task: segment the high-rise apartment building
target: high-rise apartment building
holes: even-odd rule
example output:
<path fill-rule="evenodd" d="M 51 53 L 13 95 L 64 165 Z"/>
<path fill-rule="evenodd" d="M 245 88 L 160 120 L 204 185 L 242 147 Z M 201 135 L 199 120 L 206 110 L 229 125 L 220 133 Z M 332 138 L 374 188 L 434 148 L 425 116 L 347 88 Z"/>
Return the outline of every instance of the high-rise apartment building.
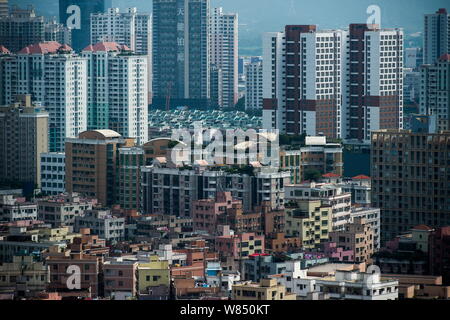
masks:
<path fill-rule="evenodd" d="M 154 96 L 153 105 L 158 106 L 165 106 L 167 101 L 173 106 L 188 105 L 199 107 L 205 107 L 209 105 L 210 91 L 210 79 L 209 44 L 210 0 L 153 0 L 153 92 Z"/>
<path fill-rule="evenodd" d="M 0 0 L 0 17 L 3 17 L 8 15 L 9 11 L 8 0 Z"/>
<path fill-rule="evenodd" d="M 88 130 L 105 129 L 110 129 L 117 132 L 125 137 L 136 138 L 137 144 L 142 145 L 148 141 L 148 72 L 146 56 L 133 54 L 127 46 L 111 42 L 101 42 L 85 48 L 81 54 L 88 62 L 88 126 Z"/>
<path fill-rule="evenodd" d="M 31 6 L 26 9 L 20 9 L 14 6 L 9 15 L 3 16 L 0 17 L 0 43 L 12 52 L 16 52 L 29 45 L 44 41 L 45 25 L 45 20 L 43 16 L 37 16 L 34 9 Z"/>
<path fill-rule="evenodd" d="M 116 189 L 117 157 L 119 148 L 124 147 L 130 147 L 134 145 L 133 139 L 125 139 L 119 134 L 111 130 L 96 130 L 81 133 L 78 138 L 71 138 L 66 140 L 66 189 L 68 193 L 75 192 L 85 196 L 96 198 L 103 206 L 114 204 L 116 199 Z"/>
<path fill-rule="evenodd" d="M 434 64 L 439 57 L 450 52 L 450 16 L 445 8 L 440 8 L 436 13 L 430 14 L 426 14 L 424 18 L 424 64 Z"/>
<path fill-rule="evenodd" d="M 424 63 L 423 50 L 423 48 L 405 48 L 404 55 L 405 60 L 404 67 L 407 68 L 416 69 Z"/>
<path fill-rule="evenodd" d="M 15 53 L 29 45 L 45 41 L 57 41 L 63 44 L 71 45 L 71 33 L 69 29 L 53 20 L 48 21 L 47 22 L 43 16 L 37 16 L 34 8 L 30 6 L 25 9 L 21 9 L 15 6 L 11 10 L 9 15 L 2 15 L 0 12 L 0 43 L 9 50 L 14 53 Z"/>
<path fill-rule="evenodd" d="M 130 147 L 128 148 L 119 148 L 118 153 L 117 180 L 117 202 L 123 209 L 140 210 L 140 186 L 141 174 L 140 169 L 145 166 L 145 151 L 143 148 L 135 147 Z"/>
<path fill-rule="evenodd" d="M 32 105 L 30 95 L 18 96 L 17 102 L 8 106 L 4 106 L 0 107 L 0 179 L 7 183 L 16 182 L 23 183 L 25 188 L 32 191 L 35 187 L 39 187 L 41 179 L 40 174 L 41 169 L 40 162 L 40 153 L 48 152 L 48 134 L 49 116 L 44 108 Z"/>
<path fill-rule="evenodd" d="M 90 22 L 91 24 L 91 44 L 95 44 L 101 42 L 114 42 L 120 45 L 125 45 L 131 49 L 135 54 L 147 56 L 148 80 L 149 86 L 147 91 L 151 92 L 152 74 L 152 22 L 152 18 L 151 14 L 143 13 L 138 13 L 137 8 L 128 8 L 126 12 L 120 12 L 119 8 L 110 8 L 104 13 L 100 13 L 92 14 Z"/>
<path fill-rule="evenodd" d="M 112 7 L 112 0 L 59 0 L 59 17 L 60 23 L 72 30 L 72 46 L 76 52 L 80 51 L 91 43 L 90 38 L 90 18 L 92 14 L 103 12 Z"/>
<path fill-rule="evenodd" d="M 418 225 L 423 224 L 432 227 L 446 226 L 450 225 L 450 175 L 450 135 L 449 131 L 436 134 L 430 134 L 426 132 L 419 133 L 403 130 L 383 130 L 372 133 L 372 206 L 381 209 L 381 227 L 382 243 L 392 240 L 398 235 Z"/>
<path fill-rule="evenodd" d="M 231 14 L 227 14 L 223 12 L 223 8 L 214 8 L 211 16 L 210 29 L 210 63 L 214 65 L 222 70 L 222 106 L 227 108 L 234 107 L 238 99 L 238 15 L 233 13 Z"/>
<path fill-rule="evenodd" d="M 450 130 L 450 54 L 444 54 L 431 65 L 424 65 L 420 67 L 421 80 L 420 83 L 420 114 L 433 116 L 436 121 L 435 125 L 437 131 L 446 130 Z"/>
<path fill-rule="evenodd" d="M 380 29 L 378 25 L 352 24 L 348 30 L 317 30 L 315 25 L 302 25 L 286 26 L 284 33 L 268 33 L 263 36 L 263 111 L 264 115 L 263 125 L 267 128 L 278 128 L 280 132 L 292 135 L 304 134 L 311 135 L 323 134 L 331 138 L 339 138 L 366 142 L 370 140 L 370 131 L 385 128 L 402 128 L 403 98 L 403 31 L 396 29 Z"/>
<path fill-rule="evenodd" d="M 262 110 L 263 104 L 263 66 L 262 62 L 255 62 L 247 65 L 246 70 L 246 79 L 245 106 L 246 110 Z"/>
<path fill-rule="evenodd" d="M 87 129 L 87 59 L 74 54 L 69 46 L 60 44 L 56 42 L 44 42 L 25 47 L 16 55 L 12 55 L 0 60 L 2 70 L 0 74 L 4 87 L 1 91 L 0 101 L 6 104 L 12 103 L 15 94 L 31 94 L 32 100 L 45 106 L 49 114 L 49 151 L 54 152 L 64 152 L 65 137 L 75 137 Z"/>
<path fill-rule="evenodd" d="M 214 107 L 219 107 L 223 106 L 223 102 L 222 100 L 223 96 L 222 92 L 223 88 L 223 76 L 222 69 L 221 69 L 215 65 L 211 65 L 210 68 L 210 94 L 211 106 Z"/>
<path fill-rule="evenodd" d="M 55 41 L 62 44 L 66 44 L 70 46 L 72 45 L 72 34 L 71 29 L 68 28 L 62 24 L 57 23 L 55 19 L 46 23 L 44 28 L 45 36 L 45 41 Z"/>
<path fill-rule="evenodd" d="M 109 8 L 106 12 L 93 14 L 92 13 L 90 22 L 91 26 L 91 43 L 94 44 L 100 42 L 115 42 L 121 45 L 126 45 L 135 53 L 141 55 L 147 55 L 151 53 L 151 15 L 144 13 L 138 13 L 136 8 L 128 8 L 126 12 L 120 12 L 119 8 Z"/>

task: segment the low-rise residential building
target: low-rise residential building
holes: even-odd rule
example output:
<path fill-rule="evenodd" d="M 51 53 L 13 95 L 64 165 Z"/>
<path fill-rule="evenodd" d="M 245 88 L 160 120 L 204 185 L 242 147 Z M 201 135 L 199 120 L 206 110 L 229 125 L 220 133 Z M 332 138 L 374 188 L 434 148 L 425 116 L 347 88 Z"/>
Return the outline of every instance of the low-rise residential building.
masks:
<path fill-rule="evenodd" d="M 35 236 L 33 240 L 32 235 L 11 235 L 2 238 L 4 239 L 0 242 L 0 261 L 7 262 L 11 262 L 14 256 L 20 254 L 36 254 L 38 255 L 52 247 L 56 248 L 57 251 L 63 251 L 67 247 L 67 243 L 63 242 L 37 242 Z"/>
<path fill-rule="evenodd" d="M 294 150 L 287 146 L 283 146 L 282 150 L 280 150 L 280 165 L 282 169 L 290 170 L 291 175 L 291 179 L 290 183 L 295 184 L 299 184 L 306 180 L 306 174 L 312 171 L 316 171 L 321 174 L 332 173 L 340 177 L 343 177 L 343 149 L 341 144 L 337 143 L 328 143 L 325 136 L 309 136 L 305 138 L 305 146 Z"/>
<path fill-rule="evenodd" d="M 286 224 L 285 231 L 288 236 L 298 237 L 301 239 L 303 248 L 308 249 L 318 249 L 324 242 L 328 241 L 329 235 L 332 230 L 332 206 L 322 205 L 321 200 L 314 200 L 304 199 L 302 200 L 291 201 L 287 203 L 286 212 Z"/>
<path fill-rule="evenodd" d="M 265 237 L 265 251 L 268 253 L 288 253 L 295 252 L 299 251 L 302 247 L 302 241 L 300 237 L 294 236 L 289 236 L 285 234 L 287 233 L 281 232 L 273 233 Z"/>
<path fill-rule="evenodd" d="M 330 206 L 332 211 L 332 230 L 343 230 L 345 225 L 351 220 L 351 194 L 343 192 L 343 188 L 337 185 L 328 183 L 316 183 L 312 182 L 298 185 L 289 185 L 285 186 L 285 202 L 300 200 L 302 199 L 317 200 L 321 201 L 322 206 Z"/>
<path fill-rule="evenodd" d="M 241 202 L 238 200 L 233 200 L 230 192 L 218 192 L 215 199 L 209 199 L 197 200 L 193 202 L 192 215 L 195 230 L 204 230 L 213 235 L 217 233 L 218 217 L 223 214 L 226 214 L 227 209 L 232 208 L 233 204 L 237 204 Z"/>
<path fill-rule="evenodd" d="M 232 292 L 232 296 L 233 300 L 275 300 L 296 300 L 296 294 L 287 293 L 286 289 L 283 285 L 279 285 L 275 279 L 262 279 L 259 283 L 249 282 L 245 282 L 241 284 L 237 284 L 233 286 Z"/>
<path fill-rule="evenodd" d="M 136 296 L 137 292 L 137 268 L 138 264 L 137 261 L 120 258 L 116 258 L 104 262 L 103 267 L 104 287 L 105 297 L 110 297 L 115 300 L 125 300 Z"/>
<path fill-rule="evenodd" d="M 450 226 L 446 227 L 442 227 L 435 230 L 430 234 L 429 245 L 429 253 L 428 251 L 430 270 L 431 274 L 436 275 L 442 275 L 445 284 L 450 284 Z"/>
<path fill-rule="evenodd" d="M 398 288 L 399 284 L 398 280 L 382 278 L 380 274 L 367 273 L 359 271 L 347 271 L 337 270 L 335 275 L 326 277 L 316 280 L 316 289 L 321 293 L 328 295 L 329 299 L 334 300 L 398 300 L 399 292 Z"/>
<path fill-rule="evenodd" d="M 94 235 L 98 235 L 99 237 L 108 241 L 123 241 L 125 237 L 125 219 L 112 216 L 110 210 L 88 210 L 79 216 L 76 216 L 75 219 L 74 230 L 79 231 L 80 229 L 87 228 L 91 229 L 91 233 Z"/>
<path fill-rule="evenodd" d="M 232 271 L 222 270 L 221 263 L 219 262 L 208 262 L 205 274 L 207 284 L 212 287 L 216 287 L 220 288 L 220 291 L 224 293 L 228 296 L 231 296 L 232 286 L 241 280 L 239 271 Z"/>
<path fill-rule="evenodd" d="M 242 258 L 247 257 L 253 254 L 261 254 L 265 252 L 265 247 L 264 236 L 260 236 L 253 233 L 244 233 L 237 235 L 226 235 L 220 236 L 215 238 L 215 249 L 222 255 L 227 256 L 231 256 L 235 258 Z"/>
<path fill-rule="evenodd" d="M 363 175 L 359 175 L 349 179 L 345 180 L 339 184 L 342 188 L 344 193 L 351 193 L 352 204 L 361 206 L 366 207 L 370 207 L 371 203 L 371 180 L 369 176 Z"/>
<path fill-rule="evenodd" d="M 313 275 L 307 269 L 302 269 L 299 262 L 295 261 L 290 261 L 286 263 L 286 272 L 270 276 L 279 284 L 286 287 L 287 292 L 295 294 L 299 300 L 326 300 L 330 299 L 349 300 L 398 300 L 398 281 L 394 279 L 387 279 L 380 277 L 380 274 L 365 273 L 365 270 L 356 270 L 353 265 L 344 265 L 329 273 L 318 273 Z"/>
<path fill-rule="evenodd" d="M 446 300 L 450 299 L 450 286 L 444 286 L 442 276 L 422 275 L 387 274 L 383 274 L 382 277 L 389 279 L 394 279 L 399 281 L 399 299 L 442 299 Z"/>
<path fill-rule="evenodd" d="M 374 245 L 374 251 L 380 250 L 381 242 L 380 229 L 381 225 L 380 210 L 379 208 L 361 207 L 352 207 L 351 212 L 351 222 L 358 218 L 364 219 L 366 224 L 370 225 L 371 229 L 373 233 Z"/>
<path fill-rule="evenodd" d="M 341 247 L 345 250 L 353 251 L 354 262 L 358 263 L 371 261 L 371 257 L 374 252 L 374 234 L 369 224 L 367 224 L 365 220 L 360 218 L 355 218 L 353 223 L 350 223 L 345 226 L 345 230 L 332 232 L 330 234 L 330 242 L 335 243 L 337 247 Z"/>
<path fill-rule="evenodd" d="M 169 262 L 165 260 L 160 260 L 158 256 L 151 256 L 148 263 L 139 263 L 137 268 L 138 276 L 138 290 L 139 294 L 149 294 L 152 288 L 163 286 L 170 288 L 170 271 Z"/>
<path fill-rule="evenodd" d="M 37 205 L 34 203 L 26 202 L 24 198 L 19 198 L 12 195 L 0 195 L 0 222 L 10 222 L 22 220 L 37 220 L 38 214 Z"/>
<path fill-rule="evenodd" d="M 230 191 L 233 198 L 242 201 L 244 210 L 248 212 L 268 201 L 272 210 L 284 207 L 284 186 L 290 176 L 288 172 L 279 172 L 275 170 L 267 172 L 252 167 L 240 168 L 226 168 L 209 170 L 205 167 L 170 168 L 152 167 L 142 167 L 142 187 L 142 212 L 146 214 L 159 214 L 174 215 L 184 217 L 192 217 L 193 202 L 200 199 L 215 199 L 217 192 Z"/>
<path fill-rule="evenodd" d="M 97 297 L 99 292 L 99 276 L 102 259 L 95 256 L 85 254 L 81 252 L 76 252 L 69 255 L 67 255 L 68 253 L 46 257 L 46 264 L 49 268 L 49 278 L 50 282 L 48 288 L 49 291 L 55 291 L 59 292 L 63 295 L 81 297 Z M 73 284 L 73 278 L 69 278 L 76 272 L 79 273 L 79 289 L 73 287 L 69 284 Z"/>
<path fill-rule="evenodd" d="M 81 197 L 78 193 L 67 193 L 46 197 L 38 200 L 38 218 L 43 221 L 52 225 L 52 227 L 69 226 L 73 226 L 75 222 L 75 217 L 80 216 L 86 211 L 92 209 L 97 202 L 95 199 L 89 199 Z"/>
<path fill-rule="evenodd" d="M 0 292 L 10 291 L 15 293 L 16 296 L 26 298 L 34 297 L 37 293 L 45 290 L 48 282 L 48 267 L 42 262 L 34 261 L 33 256 L 23 255 L 18 256 L 14 256 L 11 263 L 4 262 L 0 267 Z"/>

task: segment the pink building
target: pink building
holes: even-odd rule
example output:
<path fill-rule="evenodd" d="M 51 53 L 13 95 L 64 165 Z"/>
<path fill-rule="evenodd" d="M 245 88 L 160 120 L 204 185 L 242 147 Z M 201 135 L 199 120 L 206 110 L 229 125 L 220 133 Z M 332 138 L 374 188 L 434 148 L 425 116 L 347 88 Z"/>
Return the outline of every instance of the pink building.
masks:
<path fill-rule="evenodd" d="M 223 192 L 221 193 L 217 193 L 216 199 L 210 199 L 198 200 L 193 202 L 193 222 L 195 230 L 204 230 L 212 234 L 216 234 L 217 222 L 217 217 L 225 212 L 233 206 L 233 204 L 237 204 L 241 202 L 237 200 L 233 200 L 230 192 Z"/>
<path fill-rule="evenodd" d="M 328 242 L 324 244 L 324 251 L 327 257 L 332 261 L 337 261 L 341 262 L 350 261 L 354 261 L 354 257 L 353 250 L 345 250 L 344 248 L 340 247 L 337 246 L 337 243 L 333 242 Z"/>
<path fill-rule="evenodd" d="M 228 235 L 216 237 L 216 242 L 215 240 L 216 247 L 216 251 L 220 253 L 223 256 L 231 256 L 236 258 L 243 257 L 247 257 L 253 254 L 259 254 L 264 253 L 265 247 L 264 240 L 264 236 L 259 236 L 254 233 L 243 233 L 238 235 Z"/>
<path fill-rule="evenodd" d="M 117 259 L 110 261 L 105 262 L 103 266 L 104 274 L 104 282 L 105 296 L 110 297 L 114 297 L 121 300 L 127 297 L 132 297 L 136 295 L 137 291 L 137 267 L 138 263 L 134 261 L 126 261 L 121 258 L 117 258 Z"/>

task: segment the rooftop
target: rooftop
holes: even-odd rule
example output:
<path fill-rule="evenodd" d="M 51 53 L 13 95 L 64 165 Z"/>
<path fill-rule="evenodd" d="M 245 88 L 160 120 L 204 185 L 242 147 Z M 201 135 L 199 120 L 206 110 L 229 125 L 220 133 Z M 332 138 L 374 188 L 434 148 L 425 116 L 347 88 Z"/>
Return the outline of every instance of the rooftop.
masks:
<path fill-rule="evenodd" d="M 83 51 L 89 51 L 94 52 L 103 51 L 107 52 L 108 51 L 131 51 L 131 50 L 128 46 L 124 45 L 120 45 L 115 42 L 102 42 L 92 45 L 92 44 L 83 49 Z"/>
<path fill-rule="evenodd" d="M 354 180 L 370 180 L 371 178 L 365 175 L 359 175 L 352 178 Z"/>
<path fill-rule="evenodd" d="M 67 45 L 62 45 L 59 43 L 55 41 L 46 41 L 48 42 L 43 42 L 35 44 L 30 45 L 26 47 L 19 51 L 19 54 L 41 54 L 56 53 L 59 51 L 73 51 L 73 49 Z"/>

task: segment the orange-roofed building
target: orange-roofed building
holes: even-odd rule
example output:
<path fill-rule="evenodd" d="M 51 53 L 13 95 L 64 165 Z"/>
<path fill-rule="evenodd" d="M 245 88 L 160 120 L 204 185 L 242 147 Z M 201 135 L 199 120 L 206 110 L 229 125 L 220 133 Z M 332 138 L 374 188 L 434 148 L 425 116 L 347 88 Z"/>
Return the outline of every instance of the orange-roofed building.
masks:
<path fill-rule="evenodd" d="M 20 54 L 54 54 L 59 52 L 60 51 L 73 51 L 73 49 L 69 46 L 65 44 L 63 45 L 55 41 L 45 41 L 47 42 L 43 42 L 35 44 L 30 45 L 24 48 L 17 53 Z"/>

